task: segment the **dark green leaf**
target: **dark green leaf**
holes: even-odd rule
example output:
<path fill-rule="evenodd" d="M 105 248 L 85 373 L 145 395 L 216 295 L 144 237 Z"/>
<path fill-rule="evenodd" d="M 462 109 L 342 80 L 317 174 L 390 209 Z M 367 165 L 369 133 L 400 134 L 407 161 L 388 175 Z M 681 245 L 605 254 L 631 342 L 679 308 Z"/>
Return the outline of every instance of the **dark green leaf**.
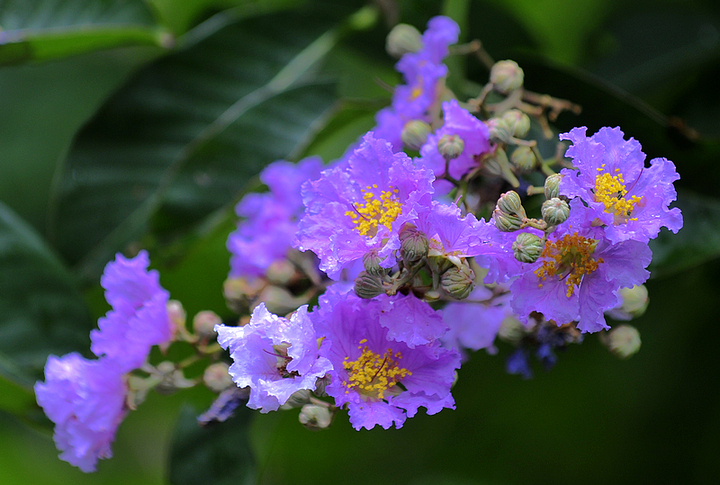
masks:
<path fill-rule="evenodd" d="M 224 422 L 214 424 L 206 428 L 201 428 L 198 424 L 196 411 L 191 406 L 185 406 L 182 411 L 177 425 L 170 455 L 169 473 L 170 483 L 174 485 L 186 485 L 202 483 L 211 483 L 215 485 L 237 485 L 254 483 L 255 465 L 247 435 L 249 422 L 252 412 L 244 406 L 239 407 L 233 417 Z"/>
<path fill-rule="evenodd" d="M 32 229 L 0 202 L 0 374 L 28 386 L 40 376 L 48 354 L 64 354 L 74 350 L 87 349 L 89 344 L 88 334 L 93 325 L 92 319 L 82 298 L 76 288 L 70 275 L 41 239 Z"/>
<path fill-rule="evenodd" d="M 119 0 L 0 0 L 0 64 L 7 64 L 54 59 L 90 51 L 125 45 L 172 45 L 173 40 L 169 33 L 162 31 L 155 25 L 150 11 L 142 0 L 123 1 Z"/>
<path fill-rule="evenodd" d="M 113 253 L 144 233 L 154 216 L 167 231 L 194 223 L 209 212 L 227 204 L 264 165 L 276 159 L 297 156 L 307 144 L 334 101 L 333 85 L 317 74 L 317 67 L 338 39 L 338 14 L 301 9 L 290 13 L 263 15 L 227 26 L 199 42 L 145 69 L 101 111 L 79 136 L 68 158 L 56 198 L 53 238 L 63 255 L 78 265 L 82 276 L 96 275 Z"/>

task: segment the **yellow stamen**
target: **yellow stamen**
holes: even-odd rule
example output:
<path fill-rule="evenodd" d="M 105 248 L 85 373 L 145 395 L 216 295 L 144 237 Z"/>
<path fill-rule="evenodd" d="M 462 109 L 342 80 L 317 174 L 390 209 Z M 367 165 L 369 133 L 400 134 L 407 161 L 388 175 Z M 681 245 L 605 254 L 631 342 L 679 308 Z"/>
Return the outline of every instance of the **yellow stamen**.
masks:
<path fill-rule="evenodd" d="M 358 359 L 351 361 L 346 356 L 343 366 L 348 372 L 348 381 L 343 383 L 347 394 L 352 389 L 365 396 L 379 399 L 383 399 L 386 392 L 392 392 L 395 385 L 406 376 L 413 375 L 410 371 L 399 366 L 398 363 L 402 356 L 401 352 L 393 353 L 389 347 L 383 356 L 372 351 L 366 346 L 358 346 L 362 352 Z M 365 343 L 366 339 L 360 342 Z"/>
<path fill-rule="evenodd" d="M 573 295 L 575 288 L 579 286 L 584 276 L 597 270 L 599 264 L 604 262 L 602 258 L 594 259 L 592 257 L 597 244 L 596 240 L 583 237 L 575 233 L 571 235 L 566 235 L 556 241 L 547 241 L 540 257 L 544 259 L 540 268 L 536 269 L 535 273 L 539 280 L 538 284 L 541 288 L 543 283 L 548 277 L 557 276 L 561 279 L 566 278 L 567 291 L 565 295 L 569 298 Z"/>
<path fill-rule="evenodd" d="M 378 226 L 384 226 L 390 231 L 391 225 L 401 213 L 401 204 L 397 199 L 398 189 L 391 188 L 387 191 L 380 191 L 379 199 L 373 190 L 378 188 L 376 184 L 371 187 L 369 185 L 366 189 L 362 189 L 364 202 L 353 204 L 354 211 L 346 211 L 345 215 L 350 217 L 355 225 L 359 233 L 364 236 L 374 237 L 377 233 Z"/>
<path fill-rule="evenodd" d="M 596 201 L 603 203 L 606 212 L 615 214 L 617 222 L 625 222 L 628 220 L 637 220 L 637 218 L 630 218 L 636 204 L 641 202 L 642 198 L 634 195 L 626 199 L 627 190 L 622 173 L 613 176 L 606 172 L 597 175 L 596 178 L 594 194 Z M 604 168 L 604 164 L 599 168 L 597 168 L 598 172 L 602 172 Z M 619 168 L 614 171 L 619 172 Z"/>

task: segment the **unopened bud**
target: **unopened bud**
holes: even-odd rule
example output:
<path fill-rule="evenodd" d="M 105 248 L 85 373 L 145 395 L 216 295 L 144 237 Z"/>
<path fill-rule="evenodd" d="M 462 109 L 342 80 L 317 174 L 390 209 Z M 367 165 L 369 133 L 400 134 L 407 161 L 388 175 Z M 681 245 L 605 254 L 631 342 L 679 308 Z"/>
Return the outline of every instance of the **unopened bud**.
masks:
<path fill-rule="evenodd" d="M 425 143 L 432 130 L 429 124 L 421 120 L 412 120 L 405 124 L 401 133 L 401 138 L 405 146 L 413 150 L 419 150 Z"/>
<path fill-rule="evenodd" d="M 522 323 L 518 319 L 513 316 L 507 316 L 502 321 L 498 333 L 498 337 L 503 340 L 512 343 L 519 343 L 526 334 L 526 330 Z"/>
<path fill-rule="evenodd" d="M 292 394 L 285 403 L 281 405 L 281 409 L 286 410 L 302 407 L 310 402 L 311 392 L 306 389 L 300 389 Z"/>
<path fill-rule="evenodd" d="M 258 278 L 244 279 L 246 278 L 228 278 L 223 285 L 223 292 L 229 308 L 238 313 L 244 313 L 249 305 L 258 295 L 267 284 L 265 280 Z"/>
<path fill-rule="evenodd" d="M 559 183 L 562 178 L 562 174 L 554 174 L 547 177 L 545 181 L 544 188 L 544 194 L 546 199 L 559 198 Z"/>
<path fill-rule="evenodd" d="M 381 266 L 380 265 L 381 259 L 378 254 L 376 250 L 372 250 L 367 253 L 363 255 L 363 264 L 366 272 L 371 275 L 376 276 L 384 276 L 389 271 Z"/>
<path fill-rule="evenodd" d="M 268 310 L 272 313 L 283 315 L 293 311 L 303 304 L 307 303 L 307 297 L 297 297 L 290 293 L 287 289 L 273 285 L 265 287 L 258 297 L 258 302 L 261 301 L 265 303 Z"/>
<path fill-rule="evenodd" d="M 267 269 L 266 276 L 268 281 L 273 284 L 281 286 L 286 286 L 295 278 L 297 274 L 295 266 L 291 262 L 286 259 L 275 260 Z"/>
<path fill-rule="evenodd" d="M 222 320 L 216 313 L 209 311 L 202 311 L 196 314 L 193 320 L 193 331 L 202 339 L 208 339 L 213 338 L 217 335 L 214 330 L 215 325 L 221 324 Z"/>
<path fill-rule="evenodd" d="M 177 300 L 169 300 L 167 304 L 167 313 L 172 335 L 174 335 L 185 330 L 186 320 L 186 312 L 181 303 Z"/>
<path fill-rule="evenodd" d="M 534 234 L 528 233 L 519 233 L 512 245 L 513 252 L 517 260 L 524 263 L 534 263 L 539 258 L 544 247 L 542 239 Z"/>
<path fill-rule="evenodd" d="M 558 198 L 551 198 L 543 203 L 541 207 L 541 212 L 543 220 L 550 226 L 558 225 L 566 221 L 569 215 L 569 206 L 567 202 Z"/>
<path fill-rule="evenodd" d="M 447 258 L 443 256 L 429 256 L 427 259 L 428 265 L 432 273 L 436 275 L 441 275 L 454 265 L 452 261 Z"/>
<path fill-rule="evenodd" d="M 493 218 L 495 225 L 497 229 L 503 232 L 512 232 L 521 229 L 523 221 L 518 216 L 510 215 L 496 208 L 493 212 Z"/>
<path fill-rule="evenodd" d="M 529 131 L 531 122 L 527 114 L 517 109 L 510 109 L 502 115 L 502 119 L 506 120 L 513 133 L 514 137 L 519 138 L 525 137 Z"/>
<path fill-rule="evenodd" d="M 383 283 L 380 277 L 372 275 L 365 271 L 363 271 L 355 278 L 354 285 L 355 292 L 360 298 L 369 299 L 373 298 L 378 295 L 386 293 Z"/>
<path fill-rule="evenodd" d="M 492 118 L 486 121 L 489 131 L 489 137 L 492 142 L 499 143 L 508 143 L 514 138 L 514 128 L 509 121 L 503 118 Z"/>
<path fill-rule="evenodd" d="M 216 393 L 219 393 L 228 388 L 234 385 L 234 384 L 228 370 L 229 368 L 228 364 L 221 362 L 212 364 L 206 368 L 203 377 L 203 382 L 210 390 Z"/>
<path fill-rule="evenodd" d="M 509 60 L 504 60 L 496 62 L 492 67 L 490 74 L 490 81 L 494 86 L 496 90 L 502 93 L 508 93 L 522 87 L 524 80 L 524 74 L 522 70 L 515 61 Z"/>
<path fill-rule="evenodd" d="M 444 272 L 441 279 L 441 287 L 450 295 L 454 298 L 460 300 L 467 298 L 474 288 L 475 284 L 474 282 L 475 278 L 474 272 L 470 268 L 469 266 L 464 265 L 460 267 L 453 266 Z"/>
<path fill-rule="evenodd" d="M 406 264 L 411 265 L 419 261 L 428 254 L 429 244 L 427 237 L 412 224 L 405 224 L 402 228 L 399 234 L 399 238 L 401 245 L 400 250 L 401 256 Z"/>
<path fill-rule="evenodd" d="M 307 404 L 303 406 L 299 415 L 299 421 L 307 428 L 313 430 L 318 430 L 328 428 L 332 421 L 332 415 L 327 406 L 314 404 Z"/>
<path fill-rule="evenodd" d="M 519 195 L 514 191 L 509 191 L 502 194 L 498 200 L 496 207 L 501 211 L 507 214 L 516 216 L 522 218 L 526 218 L 526 213 Z"/>
<path fill-rule="evenodd" d="M 605 312 L 612 318 L 618 320 L 630 320 L 644 314 L 649 304 L 649 300 L 647 288 L 643 285 L 637 285 L 630 288 L 620 288 L 619 293 L 622 299 L 622 303 L 618 308 Z"/>
<path fill-rule="evenodd" d="M 456 158 L 464 151 L 464 142 L 460 136 L 456 135 L 443 135 L 438 142 L 438 152 L 447 160 L 451 160 Z"/>
<path fill-rule="evenodd" d="M 161 377 L 161 382 L 156 385 L 155 390 L 160 394 L 168 395 L 179 389 L 188 388 L 195 385 L 194 381 L 186 379 L 181 370 L 177 369 L 174 363 L 167 361 L 165 361 L 158 364 L 156 368 Z"/>
<path fill-rule="evenodd" d="M 621 325 L 614 328 L 602 336 L 602 341 L 614 355 L 623 359 L 628 358 L 638 352 L 641 346 L 641 341 L 639 332 L 635 327 L 628 325 Z"/>
<path fill-rule="evenodd" d="M 413 26 L 406 24 L 397 24 L 390 32 L 386 39 L 386 49 L 389 54 L 394 57 L 399 58 L 408 53 L 416 52 L 422 49 L 423 45 L 421 33 Z"/>
<path fill-rule="evenodd" d="M 536 163 L 536 158 L 532 148 L 525 146 L 517 146 L 513 152 L 510 158 L 511 163 L 521 172 L 527 172 L 533 169 Z"/>

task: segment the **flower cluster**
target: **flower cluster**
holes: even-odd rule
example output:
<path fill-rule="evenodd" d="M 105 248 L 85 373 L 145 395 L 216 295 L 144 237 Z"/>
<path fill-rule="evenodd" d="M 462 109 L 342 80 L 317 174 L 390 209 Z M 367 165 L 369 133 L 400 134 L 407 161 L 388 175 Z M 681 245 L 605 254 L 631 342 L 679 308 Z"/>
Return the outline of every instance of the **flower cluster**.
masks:
<path fill-rule="evenodd" d="M 173 331 L 166 309 L 169 295 L 160 285 L 158 271 L 148 271 L 149 260 L 147 252 L 142 251 L 135 258 L 127 259 L 118 253 L 115 261 L 106 266 L 101 282 L 106 291 L 104 296 L 113 309 L 98 321 L 99 330 L 91 331 L 92 351 L 99 358 L 91 361 L 74 352 L 63 357 L 49 356 L 45 369 L 45 382 L 36 382 L 35 389 L 38 403 L 55 424 L 54 439 L 63 459 L 87 472 L 94 471 L 98 459 L 112 457 L 110 445 L 114 439 L 116 429 L 129 410 L 127 402 L 129 394 L 126 373 L 143 365 L 153 345 L 165 344 L 171 340 Z"/>

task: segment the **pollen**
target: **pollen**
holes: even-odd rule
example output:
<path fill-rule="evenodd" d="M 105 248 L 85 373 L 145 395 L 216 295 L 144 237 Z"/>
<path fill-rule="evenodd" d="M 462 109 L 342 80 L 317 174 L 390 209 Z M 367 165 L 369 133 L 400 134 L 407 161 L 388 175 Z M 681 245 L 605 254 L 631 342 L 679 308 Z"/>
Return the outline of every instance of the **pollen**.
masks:
<path fill-rule="evenodd" d="M 365 345 L 357 348 L 362 352 L 358 359 L 351 361 L 346 356 L 343 366 L 348 373 L 348 380 L 342 384 L 346 387 L 346 393 L 353 389 L 362 395 L 379 399 L 384 399 L 385 393 L 391 393 L 398 389 L 393 389 L 399 381 L 408 376 L 413 375 L 410 371 L 399 366 L 399 361 L 403 358 L 400 351 L 393 353 L 389 347 L 383 356 L 374 352 Z"/>
<path fill-rule="evenodd" d="M 636 218 L 630 218 L 636 205 L 641 202 L 642 198 L 634 195 L 628 198 L 625 182 L 623 178 L 623 174 L 616 169 L 616 176 L 606 172 L 597 175 L 595 184 L 594 195 L 596 201 L 603 203 L 605 212 L 611 213 L 620 218 L 620 221 L 624 222 L 628 220 L 636 220 Z M 599 173 L 604 170 L 604 165 L 597 169 Z"/>
<path fill-rule="evenodd" d="M 541 255 L 543 261 L 541 267 L 535 270 L 535 274 L 538 278 L 540 288 L 547 278 L 557 276 L 560 280 L 564 279 L 567 286 L 566 297 L 571 297 L 576 289 L 580 284 L 584 276 L 597 270 L 600 263 L 604 262 L 602 258 L 594 259 L 592 256 L 597 244 L 596 240 L 580 236 L 575 233 L 566 235 L 556 241 L 547 241 Z"/>
<path fill-rule="evenodd" d="M 390 187 L 390 190 L 385 191 L 381 191 L 376 195 L 377 184 L 362 190 L 363 194 L 363 202 L 353 204 L 353 211 L 345 211 L 345 215 L 350 217 L 355 225 L 360 235 L 373 237 L 377 234 L 378 226 L 383 226 L 391 231 L 391 225 L 401 213 L 401 204 L 397 199 L 398 189 Z"/>

